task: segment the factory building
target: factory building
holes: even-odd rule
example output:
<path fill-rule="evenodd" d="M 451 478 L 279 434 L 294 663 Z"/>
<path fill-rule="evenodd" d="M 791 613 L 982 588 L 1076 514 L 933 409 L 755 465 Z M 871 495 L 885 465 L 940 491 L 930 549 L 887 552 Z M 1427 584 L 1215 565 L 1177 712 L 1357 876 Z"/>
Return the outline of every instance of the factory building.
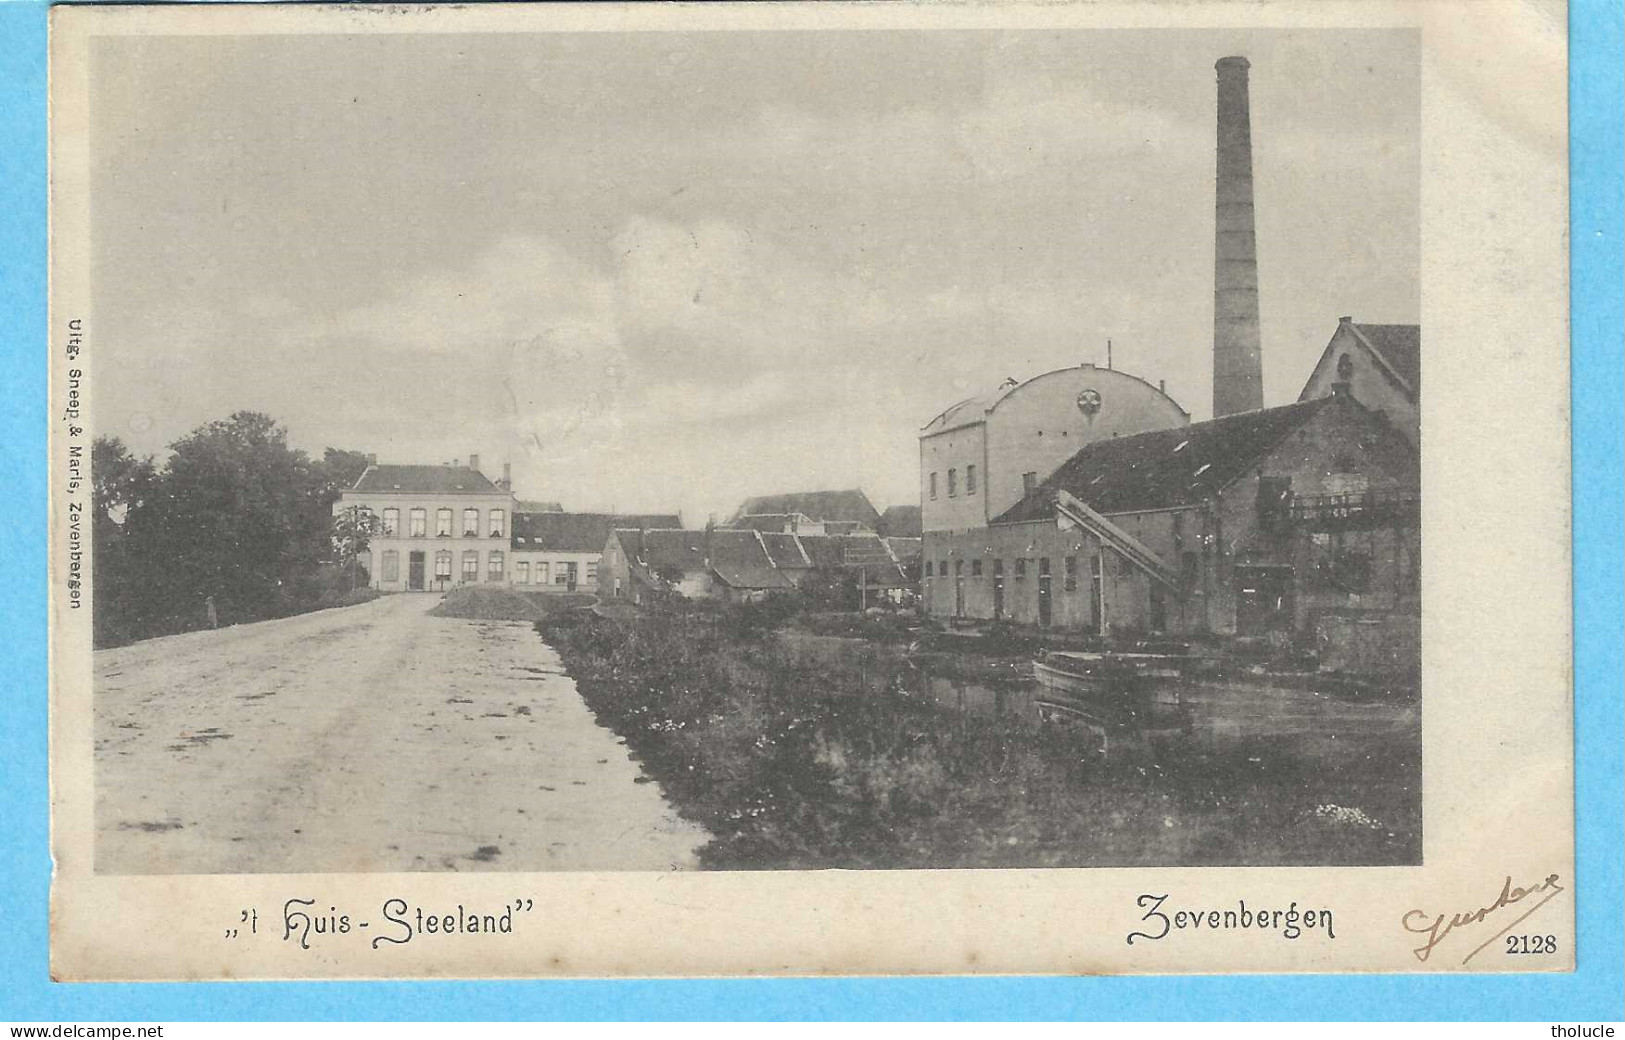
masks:
<path fill-rule="evenodd" d="M 1233 56 L 1217 62 L 1213 382 L 1213 420 L 1197 423 L 1158 387 L 1119 372 L 1087 366 L 1053 372 L 956 404 L 921 429 L 922 598 L 926 613 L 942 619 L 994 619 L 1110 635 L 1163 633 L 1259 636 L 1304 631 L 1332 618 L 1398 620 L 1382 644 L 1414 647 L 1419 587 L 1419 466 L 1416 445 L 1420 334 L 1415 326 L 1357 324 L 1344 318 L 1297 403 L 1264 409 L 1247 60 Z"/>

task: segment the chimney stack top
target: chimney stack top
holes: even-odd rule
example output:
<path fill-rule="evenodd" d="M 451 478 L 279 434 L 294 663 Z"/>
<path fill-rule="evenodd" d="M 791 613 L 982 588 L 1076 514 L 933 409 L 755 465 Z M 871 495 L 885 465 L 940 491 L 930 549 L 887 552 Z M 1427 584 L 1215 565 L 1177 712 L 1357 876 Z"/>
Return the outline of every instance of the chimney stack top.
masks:
<path fill-rule="evenodd" d="M 1338 320 L 1340 324 L 1352 324 L 1353 320 L 1352 316 L 1340 316 Z"/>
<path fill-rule="evenodd" d="M 1216 70 L 1237 69 L 1246 70 L 1250 68 L 1250 61 L 1244 56 L 1234 55 L 1224 57 L 1218 60 L 1215 65 Z"/>
<path fill-rule="evenodd" d="M 479 457 L 478 453 L 469 455 L 468 468 L 476 472 L 480 472 Z"/>

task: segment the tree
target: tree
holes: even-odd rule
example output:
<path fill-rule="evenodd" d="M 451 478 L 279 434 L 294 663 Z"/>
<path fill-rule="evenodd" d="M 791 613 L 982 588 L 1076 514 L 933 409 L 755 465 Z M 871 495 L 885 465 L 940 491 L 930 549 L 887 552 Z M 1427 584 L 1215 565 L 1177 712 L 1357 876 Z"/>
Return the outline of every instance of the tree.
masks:
<path fill-rule="evenodd" d="M 350 506 L 341 510 L 334 516 L 332 540 L 337 561 L 344 566 L 349 578 L 349 588 L 353 591 L 357 584 L 355 570 L 361 556 L 367 552 L 370 546 L 370 537 L 379 530 L 379 520 L 368 510 L 359 506 Z"/>
<path fill-rule="evenodd" d="M 143 508 L 157 490 L 159 479 L 152 459 L 133 456 L 119 438 L 96 437 L 91 447 L 92 523 L 93 642 L 97 647 L 119 643 L 138 637 L 147 557 L 138 550 Z"/>

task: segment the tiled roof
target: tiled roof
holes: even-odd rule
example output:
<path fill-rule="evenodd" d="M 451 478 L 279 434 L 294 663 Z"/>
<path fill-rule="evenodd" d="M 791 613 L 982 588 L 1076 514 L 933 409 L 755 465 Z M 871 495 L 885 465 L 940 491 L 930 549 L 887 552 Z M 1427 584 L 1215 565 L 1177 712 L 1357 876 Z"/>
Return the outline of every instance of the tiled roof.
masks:
<path fill-rule="evenodd" d="M 876 528 L 878 533 L 887 537 L 920 537 L 922 529 L 921 507 L 917 505 L 894 505 L 886 509 L 882 514 Z"/>
<path fill-rule="evenodd" d="M 811 565 L 809 560 L 804 556 L 796 535 L 784 533 L 773 533 L 763 532 L 760 537 L 774 566 L 792 569 L 806 569 Z"/>
<path fill-rule="evenodd" d="M 922 539 L 918 537 L 887 537 L 883 539 L 888 548 L 898 561 L 906 563 L 918 560 L 922 553 Z"/>
<path fill-rule="evenodd" d="M 782 532 L 792 525 L 793 521 L 797 523 L 811 522 L 810 518 L 800 513 L 762 513 L 741 515 L 729 522 L 728 527 L 739 529 L 751 529 L 766 532 Z"/>
<path fill-rule="evenodd" d="M 1416 325 L 1382 325 L 1359 323 L 1351 323 L 1356 331 L 1409 386 L 1415 393 L 1420 394 L 1420 327 Z"/>
<path fill-rule="evenodd" d="M 681 522 L 676 514 L 636 515 L 600 513 L 516 512 L 512 523 L 513 549 L 564 552 L 602 552 L 612 529 L 625 527 L 646 527 L 675 528 Z"/>
<path fill-rule="evenodd" d="M 468 467 L 437 465 L 376 465 L 369 465 L 350 490 L 366 493 L 404 493 L 447 495 L 476 494 L 488 495 L 505 493 L 482 474 Z"/>
<path fill-rule="evenodd" d="M 1252 467 L 1335 397 L 1327 397 L 1294 404 L 1235 414 L 1210 421 L 1090 443 L 1064 463 L 1032 493 L 994 520 L 994 524 L 1046 519 L 1053 515 L 1052 491 L 1064 489 L 1100 513 L 1109 514 L 1175 507 L 1197 503 L 1211 496 Z"/>
<path fill-rule="evenodd" d="M 816 567 L 839 567 L 892 562 L 884 543 L 876 534 L 855 534 L 851 535 L 800 535 L 801 545 Z"/>
<path fill-rule="evenodd" d="M 858 489 L 790 493 L 748 498 L 737 514 L 735 518 L 756 514 L 777 514 L 800 513 L 814 520 L 853 520 L 872 526 L 880 515 L 864 493 Z"/>
<path fill-rule="evenodd" d="M 709 568 L 734 588 L 780 588 L 789 586 L 788 579 L 775 570 L 764 546 L 754 531 L 717 528 L 710 531 L 696 530 L 617 528 L 615 533 L 628 557 L 649 568 L 674 568 L 688 572 Z"/>
<path fill-rule="evenodd" d="M 537 500 L 521 500 L 516 503 L 516 512 L 546 512 L 557 513 L 563 511 L 561 503 L 555 501 Z"/>

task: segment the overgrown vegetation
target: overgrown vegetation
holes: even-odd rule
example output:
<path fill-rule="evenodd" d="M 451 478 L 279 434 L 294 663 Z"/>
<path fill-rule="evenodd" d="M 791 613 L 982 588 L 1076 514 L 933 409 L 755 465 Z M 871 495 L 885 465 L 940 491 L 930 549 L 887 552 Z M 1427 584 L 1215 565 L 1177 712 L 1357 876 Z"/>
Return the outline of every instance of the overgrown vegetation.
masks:
<path fill-rule="evenodd" d="M 108 646 L 197 628 L 266 619 L 357 601 L 368 577 L 355 563 L 355 553 L 366 548 L 365 531 L 337 528 L 332 508 L 342 489 L 355 481 L 367 463 L 362 453 L 329 448 L 319 461 L 287 446 L 285 429 L 263 413 L 242 412 L 202 426 L 171 445 L 171 456 L 162 464 L 132 455 L 118 438 L 97 437 L 92 446 L 94 627 L 95 646 Z"/>
<path fill-rule="evenodd" d="M 710 868 L 1063 866 L 1153 864 L 1379 864 L 1416 862 L 1420 856 L 1420 743 L 1403 742 L 1355 765 L 1314 761 L 1243 743 L 1222 751 L 1148 741 L 1143 754 L 1103 756 L 1077 739 L 1012 717 L 957 715 L 909 694 L 902 674 L 876 683 L 876 649 L 845 660 L 797 655 L 774 636 L 780 605 L 674 609 L 631 619 L 607 619 L 582 610 L 556 614 L 537 624 L 544 637 L 560 651 L 584 698 L 602 723 L 622 736 L 681 812 L 708 828 L 715 838 L 700 854 Z M 1360 808 L 1360 825 L 1349 814 L 1325 812 L 1325 805 Z"/>

